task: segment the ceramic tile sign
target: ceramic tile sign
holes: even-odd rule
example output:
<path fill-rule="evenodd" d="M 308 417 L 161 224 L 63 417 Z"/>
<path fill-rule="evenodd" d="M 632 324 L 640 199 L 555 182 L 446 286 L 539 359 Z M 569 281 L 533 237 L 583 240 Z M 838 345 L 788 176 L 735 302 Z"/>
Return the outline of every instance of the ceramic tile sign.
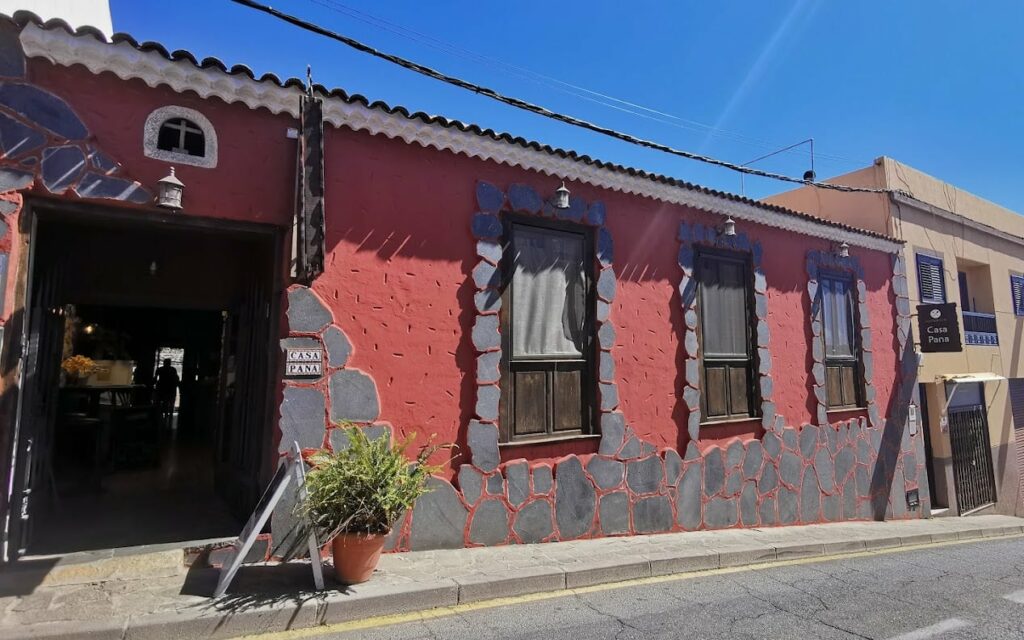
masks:
<path fill-rule="evenodd" d="M 286 367 L 285 376 L 289 378 L 299 378 L 320 377 L 323 373 L 323 360 L 324 350 L 320 348 L 287 348 L 286 353 Z"/>

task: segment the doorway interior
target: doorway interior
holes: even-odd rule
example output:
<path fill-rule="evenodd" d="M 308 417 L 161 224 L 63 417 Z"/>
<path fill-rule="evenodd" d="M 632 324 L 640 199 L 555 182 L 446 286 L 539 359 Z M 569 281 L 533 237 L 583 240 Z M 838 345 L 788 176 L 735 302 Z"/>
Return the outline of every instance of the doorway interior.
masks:
<path fill-rule="evenodd" d="M 31 251 L 26 357 L 14 503 L 22 509 L 15 536 L 20 554 L 39 555 L 201 540 L 235 535 L 256 500 L 268 460 L 273 359 L 272 336 L 276 336 L 279 236 L 276 230 L 231 228 L 176 219 L 93 215 L 47 210 L 37 212 Z"/>

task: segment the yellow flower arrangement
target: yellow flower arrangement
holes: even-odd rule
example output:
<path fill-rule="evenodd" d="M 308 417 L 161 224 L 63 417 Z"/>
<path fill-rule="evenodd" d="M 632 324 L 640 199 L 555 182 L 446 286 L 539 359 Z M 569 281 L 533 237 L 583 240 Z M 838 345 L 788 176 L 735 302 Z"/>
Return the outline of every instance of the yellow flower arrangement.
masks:
<path fill-rule="evenodd" d="M 70 376 L 84 378 L 103 369 L 95 363 L 91 358 L 81 355 L 75 355 L 65 359 L 62 363 L 61 368 Z"/>

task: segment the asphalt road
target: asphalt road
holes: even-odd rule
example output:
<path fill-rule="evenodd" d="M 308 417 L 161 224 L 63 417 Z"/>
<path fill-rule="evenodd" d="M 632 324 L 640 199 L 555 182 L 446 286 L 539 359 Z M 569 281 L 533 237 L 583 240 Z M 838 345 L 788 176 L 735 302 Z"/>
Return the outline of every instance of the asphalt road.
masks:
<path fill-rule="evenodd" d="M 448 615 L 371 628 L 325 630 L 320 638 L 374 640 L 475 640 L 519 638 L 595 640 L 641 638 L 762 639 L 767 638 L 875 639 L 924 640 L 928 638 L 997 640 L 1024 638 L 1024 539 L 1019 539 L 953 545 L 820 562 L 598 589 L 497 607 L 459 609 Z"/>

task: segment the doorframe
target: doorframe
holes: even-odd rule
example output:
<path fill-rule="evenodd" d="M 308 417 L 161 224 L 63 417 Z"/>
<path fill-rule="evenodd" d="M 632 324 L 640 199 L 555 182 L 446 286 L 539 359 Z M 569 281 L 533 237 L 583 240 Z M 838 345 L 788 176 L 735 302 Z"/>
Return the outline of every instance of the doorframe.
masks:
<path fill-rule="evenodd" d="M 25 193 L 19 218 L 21 254 L 15 275 L 14 298 L 11 302 L 11 319 L 21 312 L 20 327 L 11 322 L 4 336 L 7 347 L 0 357 L 0 370 L 17 367 L 10 389 L 18 395 L 9 418 L 11 426 L 11 437 L 0 461 L 0 479 L 4 480 L 0 537 L 0 564 L 15 562 L 19 557 L 18 548 L 24 546 L 11 538 L 11 522 L 16 516 L 17 474 L 24 463 L 23 456 L 19 456 L 22 439 L 27 435 L 22 421 L 25 375 L 25 341 L 31 326 L 29 303 L 31 299 L 40 220 L 82 219 L 132 227 L 158 228 L 164 226 L 190 230 L 232 234 L 252 234 L 267 238 L 272 249 L 268 341 L 264 365 L 269 373 L 264 391 L 265 400 L 261 428 L 262 452 L 255 471 L 260 486 L 266 483 L 276 463 L 272 449 L 277 414 L 276 407 L 280 377 L 278 373 L 280 350 L 275 346 L 281 335 L 282 300 L 285 294 L 284 256 L 290 228 L 268 223 L 235 220 L 169 212 L 155 207 L 137 208 L 119 208 L 108 205 L 58 199 Z"/>

